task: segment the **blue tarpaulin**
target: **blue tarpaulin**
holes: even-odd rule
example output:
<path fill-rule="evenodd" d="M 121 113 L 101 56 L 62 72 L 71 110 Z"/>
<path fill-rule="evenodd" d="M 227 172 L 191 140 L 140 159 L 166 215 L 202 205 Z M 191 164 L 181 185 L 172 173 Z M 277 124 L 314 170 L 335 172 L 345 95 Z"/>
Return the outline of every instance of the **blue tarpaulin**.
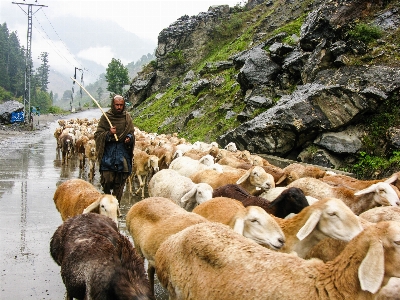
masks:
<path fill-rule="evenodd" d="M 24 120 L 24 112 L 13 112 L 12 111 L 11 116 L 10 122 L 12 123 L 19 122 L 23 122 Z"/>

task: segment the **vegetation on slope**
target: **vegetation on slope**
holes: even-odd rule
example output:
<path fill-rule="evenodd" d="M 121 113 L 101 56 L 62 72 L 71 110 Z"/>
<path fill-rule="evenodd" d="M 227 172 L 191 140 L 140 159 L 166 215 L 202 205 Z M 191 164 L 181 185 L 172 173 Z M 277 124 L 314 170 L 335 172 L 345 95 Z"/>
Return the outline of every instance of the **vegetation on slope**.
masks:
<path fill-rule="evenodd" d="M 132 112 L 136 126 L 148 132 L 167 133 L 177 132 L 189 141 L 203 140 L 208 142 L 213 141 L 219 136 L 241 124 L 232 112 L 238 114 L 243 111 L 245 97 L 235 79 L 238 71 L 233 68 L 219 72 L 205 67 L 209 63 L 227 60 L 234 55 L 281 33 L 287 33 L 281 41 L 293 45 L 297 42 L 293 37 L 300 34 L 300 29 L 314 1 L 308 0 L 290 4 L 285 1 L 276 1 L 270 6 L 262 4 L 249 11 L 237 5 L 229 20 L 222 20 L 209 34 L 209 39 L 203 49 L 196 49 L 202 58 L 189 67 L 197 74 L 202 74 L 201 79 L 207 79 L 211 82 L 218 81 L 219 85 L 212 84 L 197 95 L 191 94 L 191 86 L 183 84 L 184 75 L 174 78 L 171 84 L 161 91 L 150 96 Z M 360 177 L 378 177 L 399 168 L 400 153 L 395 151 L 387 153 L 378 153 L 380 138 L 390 126 L 400 126 L 399 112 L 392 107 L 398 107 L 398 97 L 393 97 L 372 117 L 374 121 L 364 125 L 367 133 L 364 139 L 364 147 L 358 158 L 344 170 L 354 172 Z M 400 66 L 400 31 L 384 32 L 370 24 L 375 12 L 371 12 L 350 26 L 347 35 L 355 41 L 360 40 L 368 46 L 363 55 L 349 55 L 349 65 L 381 65 Z M 177 51 L 171 60 L 174 68 L 189 62 L 183 51 Z M 157 61 L 153 61 L 145 67 L 143 72 L 152 72 L 157 69 Z M 296 87 L 292 86 L 287 90 L 282 90 L 281 94 L 290 94 Z M 249 117 L 254 117 L 264 111 L 258 109 Z M 398 5 L 398 1 L 392 1 L 388 7 Z M 276 94 L 275 101 L 279 100 L 280 96 Z"/>

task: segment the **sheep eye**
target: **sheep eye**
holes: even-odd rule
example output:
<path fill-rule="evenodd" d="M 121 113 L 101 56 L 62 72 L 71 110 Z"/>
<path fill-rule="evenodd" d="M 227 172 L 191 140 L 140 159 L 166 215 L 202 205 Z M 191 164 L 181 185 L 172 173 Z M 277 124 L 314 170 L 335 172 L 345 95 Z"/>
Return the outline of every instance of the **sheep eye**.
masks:
<path fill-rule="evenodd" d="M 333 212 L 331 213 L 326 213 L 330 216 L 335 216 L 337 214 Z"/>
<path fill-rule="evenodd" d="M 259 223 L 257 219 L 252 219 L 251 222 L 254 223 Z"/>
<path fill-rule="evenodd" d="M 395 241 L 393 242 L 397 245 L 400 245 L 400 241 Z"/>

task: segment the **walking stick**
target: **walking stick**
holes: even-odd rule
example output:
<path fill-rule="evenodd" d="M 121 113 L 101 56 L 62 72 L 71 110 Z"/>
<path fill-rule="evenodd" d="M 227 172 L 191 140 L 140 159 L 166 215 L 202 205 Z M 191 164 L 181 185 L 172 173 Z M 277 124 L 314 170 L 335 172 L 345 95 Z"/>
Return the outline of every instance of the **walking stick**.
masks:
<path fill-rule="evenodd" d="M 70 78 L 78 84 L 91 98 L 99 108 L 103 114 L 104 116 L 107 120 L 110 126 L 110 127 L 114 127 L 113 126 L 111 122 L 99 104 L 91 95 L 77 80 L 71 77 Z M 114 133 L 114 137 L 117 142 L 118 140 L 116 133 L 115 135 Z"/>

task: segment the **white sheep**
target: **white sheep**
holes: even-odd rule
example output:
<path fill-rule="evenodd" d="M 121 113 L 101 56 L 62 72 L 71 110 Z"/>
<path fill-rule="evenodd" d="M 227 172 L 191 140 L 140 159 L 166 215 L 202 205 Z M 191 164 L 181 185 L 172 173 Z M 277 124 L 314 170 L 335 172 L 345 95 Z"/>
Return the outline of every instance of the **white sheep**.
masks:
<path fill-rule="evenodd" d="M 171 235 L 176 233 L 189 226 L 203 222 L 208 222 L 206 219 L 195 213 L 188 212 L 174 203 L 172 200 L 161 197 L 149 197 L 134 204 L 129 210 L 126 216 L 126 225 L 129 232 L 133 239 L 135 247 L 139 254 L 148 260 L 148 274 L 151 288 L 154 295 L 154 283 L 155 265 L 154 258 L 160 244 Z"/>
<path fill-rule="evenodd" d="M 201 183 L 197 184 L 193 183 L 191 179 L 178 173 L 177 171 L 170 169 L 165 169 L 156 173 L 149 182 L 148 191 L 150 197 L 163 197 L 171 199 L 177 204 L 189 211 L 192 211 L 195 206 L 204 202 L 212 198 L 213 187 L 205 183 Z"/>
<path fill-rule="evenodd" d="M 179 157 L 173 160 L 168 168 L 176 171 L 180 174 L 184 176 L 189 177 L 198 171 L 207 169 L 214 164 L 214 157 L 208 154 L 202 157 L 198 160 L 194 159 L 190 157 L 186 156 Z"/>
<path fill-rule="evenodd" d="M 267 190 L 275 187 L 275 184 L 273 176 L 265 171 L 262 167 L 258 166 L 254 166 L 248 170 L 238 169 L 234 169 L 230 171 L 224 170 L 222 173 L 214 170 L 206 170 L 200 171 L 192 175 L 191 178 L 193 182 L 198 183 L 203 182 L 207 183 L 215 189 L 222 186 L 229 184 L 238 184 L 242 186 L 246 191 L 253 195 L 257 194 L 261 190 Z"/>
<path fill-rule="evenodd" d="M 332 198 L 326 198 L 316 202 L 312 205 L 303 208 L 300 212 L 289 219 L 284 219 L 273 217 L 282 229 L 286 238 L 286 242 L 280 251 L 290 253 L 295 251 L 299 257 L 305 257 L 311 248 L 320 241 L 327 238 L 332 238 L 344 241 L 349 241 L 362 231 L 363 229 L 358 218 L 340 199 Z"/>
<path fill-rule="evenodd" d="M 400 278 L 394 277 L 393 277 L 389 279 L 388 283 L 379 290 L 374 300 L 399 300 L 400 290 Z"/>
<path fill-rule="evenodd" d="M 310 249 L 305 258 L 318 258 L 326 262 L 327 261 L 332 260 L 337 257 L 347 244 L 345 241 L 330 238 L 326 238 L 318 243 Z M 364 228 L 376 223 L 383 221 L 396 221 L 400 222 L 400 208 L 392 206 L 383 206 L 381 207 L 377 207 L 370 209 L 363 213 L 359 215 L 359 220 Z"/>
<path fill-rule="evenodd" d="M 231 142 L 227 144 L 224 148 L 226 150 L 233 152 L 237 152 L 238 149 L 237 148 L 235 143 L 233 142 Z"/>
<path fill-rule="evenodd" d="M 340 186 L 332 186 L 318 179 L 309 177 L 305 177 L 296 180 L 286 187 L 296 187 L 302 189 L 305 195 L 311 196 L 319 199 L 331 197 L 339 198 L 349 206 L 354 213 L 358 215 L 367 210 L 380 205 L 393 206 L 397 206 L 399 201 L 397 194 L 389 184 L 384 182 L 379 182 L 359 191 Z"/>
<path fill-rule="evenodd" d="M 282 248 L 285 242 L 285 236 L 277 222 L 265 210 L 258 206 L 249 206 L 245 207 L 240 201 L 226 197 L 216 197 L 197 206 L 193 211 L 193 212 L 198 214 L 213 222 L 218 222 L 229 226 L 236 232 L 248 238 L 253 240 L 257 243 L 275 250 Z"/>
<path fill-rule="evenodd" d="M 260 246 L 254 242 L 217 223 L 204 223 L 191 226 L 170 237 L 161 244 L 155 256 L 157 276 L 162 285 L 168 290 L 170 299 L 217 299 L 221 300 L 242 299 L 269 299 L 273 300 L 304 299 L 316 300 L 353 299 L 373 299 L 374 295 L 387 281 L 391 277 L 400 277 L 400 222 L 381 222 L 367 228 L 353 239 L 337 259 L 331 262 L 325 263 L 317 259 L 305 260 L 294 255 L 274 251 Z"/>
<path fill-rule="evenodd" d="M 383 206 L 381 207 L 376 207 L 368 210 L 359 215 L 359 217 L 364 219 L 370 222 L 376 223 L 382 221 L 399 221 L 400 223 L 400 207 L 390 206 Z"/>
<path fill-rule="evenodd" d="M 63 222 L 68 218 L 84 213 L 94 212 L 110 217 L 118 226 L 118 217 L 120 214 L 118 201 L 113 195 L 103 194 L 96 189 L 91 183 L 81 179 L 70 179 L 60 184 L 57 188 L 54 194 L 53 199 L 57 209 L 60 212 Z"/>

